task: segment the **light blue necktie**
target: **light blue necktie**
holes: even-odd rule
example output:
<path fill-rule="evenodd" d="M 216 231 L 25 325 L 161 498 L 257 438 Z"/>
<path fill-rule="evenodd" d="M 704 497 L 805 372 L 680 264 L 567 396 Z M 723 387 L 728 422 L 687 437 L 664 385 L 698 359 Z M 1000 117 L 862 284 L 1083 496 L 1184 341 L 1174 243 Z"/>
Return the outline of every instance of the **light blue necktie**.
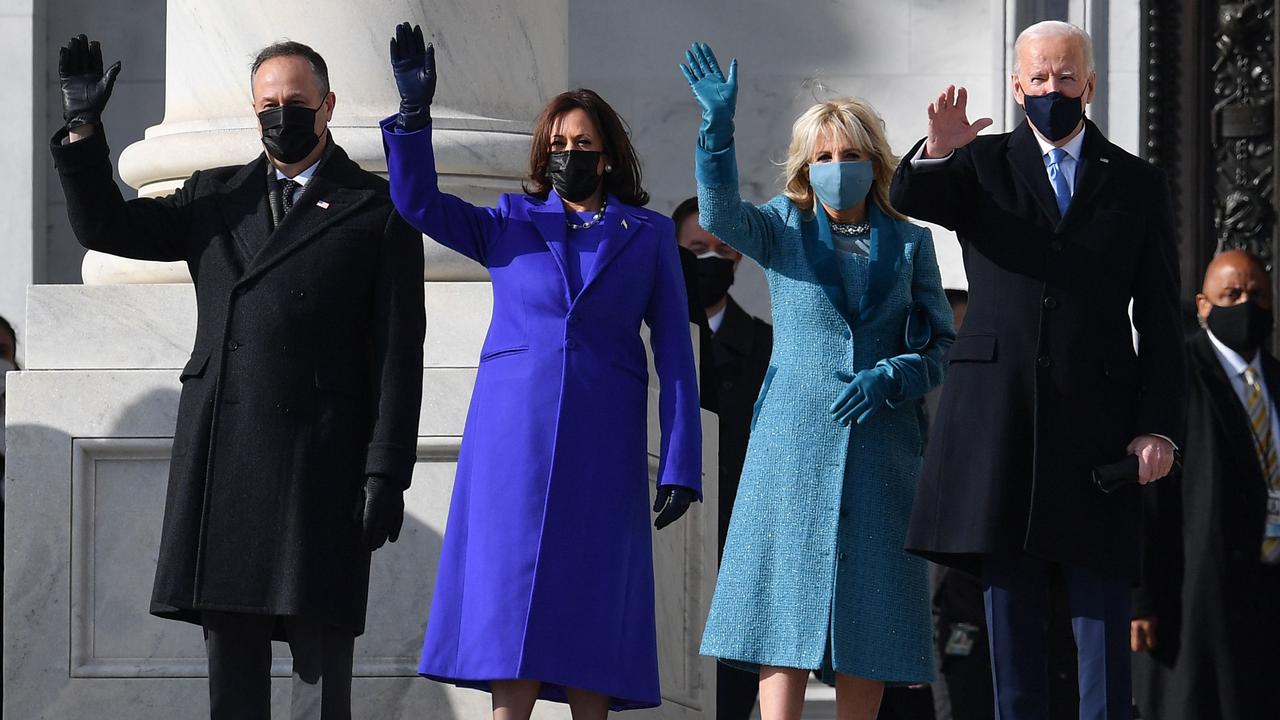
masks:
<path fill-rule="evenodd" d="M 1072 190 L 1065 173 L 1059 164 L 1069 155 L 1063 148 L 1054 148 L 1048 154 L 1050 161 L 1048 168 L 1049 176 L 1055 195 L 1058 208 L 1060 212 L 1060 217 L 1065 217 L 1072 197 Z"/>

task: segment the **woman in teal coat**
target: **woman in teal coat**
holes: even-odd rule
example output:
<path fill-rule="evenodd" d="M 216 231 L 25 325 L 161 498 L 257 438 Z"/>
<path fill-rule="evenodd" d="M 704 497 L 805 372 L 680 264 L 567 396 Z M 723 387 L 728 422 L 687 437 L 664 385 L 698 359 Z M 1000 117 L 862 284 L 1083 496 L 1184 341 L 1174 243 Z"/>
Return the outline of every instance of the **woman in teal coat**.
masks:
<path fill-rule="evenodd" d="M 740 200 L 732 125 L 737 88 L 735 60 L 726 79 L 706 44 L 694 44 L 682 68 L 704 113 L 695 158 L 701 225 L 763 266 L 771 292 L 775 338 L 771 363 L 756 406 L 754 425 L 701 652 L 761 673 L 760 700 L 763 720 L 799 718 L 808 671 L 817 670 L 836 685 L 840 718 L 875 718 L 884 684 L 917 683 L 931 680 L 931 623 L 924 561 L 902 550 L 921 460 L 924 429 L 921 398 L 943 380 L 943 356 L 955 337 L 929 230 L 907 222 L 887 201 L 895 162 L 874 109 L 853 98 L 818 103 L 794 124 L 783 193 L 760 207 Z"/>

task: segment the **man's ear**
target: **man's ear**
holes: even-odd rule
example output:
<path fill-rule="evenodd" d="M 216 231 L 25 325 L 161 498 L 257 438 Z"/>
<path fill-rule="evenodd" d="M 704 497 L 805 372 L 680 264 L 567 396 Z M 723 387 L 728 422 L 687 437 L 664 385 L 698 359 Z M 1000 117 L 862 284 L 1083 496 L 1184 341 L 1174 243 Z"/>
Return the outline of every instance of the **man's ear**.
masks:
<path fill-rule="evenodd" d="M 1010 87 L 1015 100 L 1019 105 L 1023 105 L 1024 101 L 1024 93 L 1021 87 L 1018 76 L 1015 72 L 1010 75 Z"/>
<path fill-rule="evenodd" d="M 329 92 L 324 101 L 324 105 L 327 109 L 326 122 L 331 121 L 334 110 L 336 106 L 336 96 L 334 92 Z"/>

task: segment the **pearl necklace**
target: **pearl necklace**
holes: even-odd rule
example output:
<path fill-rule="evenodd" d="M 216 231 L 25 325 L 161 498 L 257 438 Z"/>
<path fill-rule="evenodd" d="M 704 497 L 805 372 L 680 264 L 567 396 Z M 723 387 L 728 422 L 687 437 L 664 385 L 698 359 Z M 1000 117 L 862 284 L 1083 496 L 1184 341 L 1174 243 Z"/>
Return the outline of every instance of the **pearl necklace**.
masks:
<path fill-rule="evenodd" d="M 869 235 L 870 227 L 869 222 L 853 223 L 843 223 L 831 222 L 830 226 L 833 232 L 840 235 L 853 237 Z"/>
<path fill-rule="evenodd" d="M 581 223 L 576 223 L 569 220 L 569 216 L 566 214 L 566 224 L 569 230 L 583 230 L 588 229 L 600 223 L 604 218 L 607 202 L 602 202 L 600 209 L 595 213 L 591 219 Z"/>

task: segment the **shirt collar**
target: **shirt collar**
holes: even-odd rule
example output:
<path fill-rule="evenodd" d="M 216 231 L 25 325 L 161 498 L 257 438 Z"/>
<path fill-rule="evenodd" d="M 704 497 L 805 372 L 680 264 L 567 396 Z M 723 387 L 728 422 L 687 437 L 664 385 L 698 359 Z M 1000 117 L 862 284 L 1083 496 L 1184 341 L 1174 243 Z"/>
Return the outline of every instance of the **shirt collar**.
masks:
<path fill-rule="evenodd" d="M 1256 352 L 1252 361 L 1247 361 L 1238 353 L 1224 344 L 1210 331 L 1206 330 L 1207 335 L 1218 354 L 1220 360 L 1231 376 L 1238 377 L 1243 374 L 1246 368 L 1253 368 L 1256 377 L 1261 377 L 1261 352 Z"/>
<path fill-rule="evenodd" d="M 1087 125 L 1071 140 L 1061 148 L 1074 160 L 1078 161 L 1080 157 L 1082 149 L 1085 134 L 1088 132 Z M 1042 157 L 1046 157 L 1055 146 L 1044 138 L 1033 128 L 1033 135 L 1040 147 L 1042 153 Z"/>
<path fill-rule="evenodd" d="M 305 187 L 311 179 L 321 161 L 318 160 L 307 168 L 291 179 L 301 186 Z M 277 168 L 275 168 L 275 176 L 277 180 L 290 179 L 282 172 Z"/>
<path fill-rule="evenodd" d="M 714 334 L 718 332 L 721 326 L 725 316 L 725 312 L 727 308 L 727 303 L 726 306 L 713 315 L 708 317 L 708 324 L 711 331 Z"/>

